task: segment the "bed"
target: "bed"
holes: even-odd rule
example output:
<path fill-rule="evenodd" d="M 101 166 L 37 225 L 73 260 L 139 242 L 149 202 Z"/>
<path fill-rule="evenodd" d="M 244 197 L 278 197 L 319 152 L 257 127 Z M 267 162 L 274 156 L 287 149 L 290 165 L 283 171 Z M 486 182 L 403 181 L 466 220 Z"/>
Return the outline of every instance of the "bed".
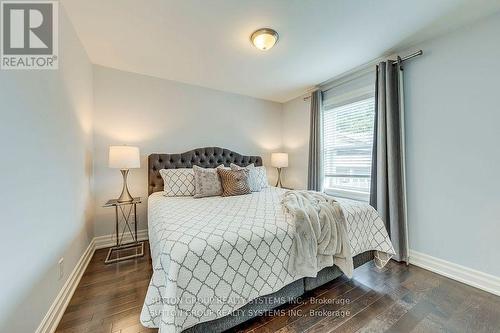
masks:
<path fill-rule="evenodd" d="M 212 147 L 196 149 L 182 154 L 153 154 L 149 156 L 149 182 L 148 221 L 153 273 L 141 314 L 141 323 L 147 327 L 160 328 L 160 332 L 220 332 L 292 300 L 313 289 L 340 276 L 342 272 L 335 266 L 323 268 L 315 277 L 297 276 L 290 272 L 287 265 L 295 229 L 280 203 L 285 190 L 271 187 L 246 195 L 230 197 L 211 197 L 196 199 L 189 197 L 167 197 L 163 195 L 163 180 L 159 174 L 159 169 L 174 168 L 189 168 L 195 165 L 205 167 L 228 166 L 233 163 L 244 167 L 252 163 L 256 166 L 262 166 L 262 159 L 258 156 L 245 156 L 223 148 Z M 355 267 L 374 259 L 388 260 L 393 249 L 384 226 L 375 210 L 368 205 L 350 200 L 340 200 L 348 226 L 349 241 Z"/>

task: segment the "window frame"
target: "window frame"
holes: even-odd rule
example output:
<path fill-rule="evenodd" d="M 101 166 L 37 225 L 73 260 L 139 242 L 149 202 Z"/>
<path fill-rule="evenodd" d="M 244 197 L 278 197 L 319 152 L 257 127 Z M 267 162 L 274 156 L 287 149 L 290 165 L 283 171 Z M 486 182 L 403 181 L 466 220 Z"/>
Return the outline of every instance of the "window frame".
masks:
<path fill-rule="evenodd" d="M 348 178 L 367 178 L 371 181 L 371 170 L 369 175 L 361 175 L 341 174 L 329 175 L 323 170 L 323 190 L 326 194 L 338 197 L 365 202 L 369 202 L 370 196 L 370 190 L 367 192 L 330 187 L 326 187 L 326 179 L 329 178 L 339 177 Z M 322 105 L 323 120 L 325 111 L 330 110 L 358 102 L 368 99 L 375 98 L 375 90 L 373 86 L 369 86 L 361 88 L 350 91 L 335 99 L 335 103 L 331 103 L 326 107 Z M 322 154 L 324 154 L 325 150 L 325 142 L 323 142 Z M 325 122 L 322 125 L 322 133 L 325 129 Z M 323 156 L 323 169 L 326 162 L 326 160 Z M 375 117 L 373 120 L 375 126 Z M 375 133 L 375 127 L 372 132 Z M 370 171 L 372 166 L 370 162 Z M 373 140 L 372 142 L 372 150 L 373 148 Z M 376 106 L 374 103 L 374 109 Z"/>
<path fill-rule="evenodd" d="M 332 196 L 337 197 L 353 200 L 364 202 L 369 202 L 370 196 L 370 194 L 365 192 L 350 190 L 346 190 L 331 188 L 326 188 L 325 186 L 324 191 L 325 193 Z"/>

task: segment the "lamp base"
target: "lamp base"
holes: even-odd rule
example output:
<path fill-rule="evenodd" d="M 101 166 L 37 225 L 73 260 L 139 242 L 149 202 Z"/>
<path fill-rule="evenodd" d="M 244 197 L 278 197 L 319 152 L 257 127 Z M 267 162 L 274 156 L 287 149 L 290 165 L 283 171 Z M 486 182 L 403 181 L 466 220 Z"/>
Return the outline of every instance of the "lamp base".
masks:
<path fill-rule="evenodd" d="M 124 202 L 129 202 L 133 201 L 133 198 L 129 192 L 127 184 L 127 178 L 129 170 L 127 169 L 123 169 L 119 170 L 121 171 L 123 178 L 123 186 L 122 191 L 117 201 L 121 203 Z"/>
<path fill-rule="evenodd" d="M 278 176 L 277 181 L 275 187 L 282 188 L 281 175 L 282 168 L 277 168 L 278 172 Z"/>

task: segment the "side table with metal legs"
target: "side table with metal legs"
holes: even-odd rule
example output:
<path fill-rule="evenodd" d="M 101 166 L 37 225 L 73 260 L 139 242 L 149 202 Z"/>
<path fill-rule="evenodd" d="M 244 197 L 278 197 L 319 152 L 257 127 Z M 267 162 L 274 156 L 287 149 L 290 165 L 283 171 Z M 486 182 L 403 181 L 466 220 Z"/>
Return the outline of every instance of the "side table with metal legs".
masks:
<path fill-rule="evenodd" d="M 141 198 L 136 196 L 132 201 L 126 202 L 120 202 L 116 199 L 108 200 L 103 207 L 115 207 L 115 221 L 116 241 L 116 245 L 110 248 L 109 249 L 105 260 L 105 264 L 108 264 L 144 256 L 144 241 L 138 241 L 137 232 L 137 204 L 141 204 Z M 132 242 L 124 243 L 124 237 L 128 232 L 132 238 Z M 133 212 L 134 233 L 130 227 L 132 211 Z M 123 224 L 122 230 L 120 234 L 120 224 Z M 119 254 L 124 251 L 126 254 L 122 256 Z M 114 253 L 116 256 L 112 257 Z"/>

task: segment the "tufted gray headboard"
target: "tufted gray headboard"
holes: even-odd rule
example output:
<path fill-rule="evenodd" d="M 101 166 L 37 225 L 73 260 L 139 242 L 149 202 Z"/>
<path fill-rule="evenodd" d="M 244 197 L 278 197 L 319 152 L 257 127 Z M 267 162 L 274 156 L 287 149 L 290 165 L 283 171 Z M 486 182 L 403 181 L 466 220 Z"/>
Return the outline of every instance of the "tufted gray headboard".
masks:
<path fill-rule="evenodd" d="M 194 165 L 207 168 L 214 168 L 222 164 L 228 166 L 232 163 L 241 166 L 246 166 L 253 163 L 257 166 L 262 166 L 262 158 L 259 156 L 245 156 L 224 148 L 214 147 L 208 147 L 195 149 L 179 154 L 160 154 L 156 153 L 148 156 L 148 195 L 158 191 L 163 191 L 164 187 L 163 179 L 160 175 L 159 170 L 163 169 L 190 168 Z"/>

